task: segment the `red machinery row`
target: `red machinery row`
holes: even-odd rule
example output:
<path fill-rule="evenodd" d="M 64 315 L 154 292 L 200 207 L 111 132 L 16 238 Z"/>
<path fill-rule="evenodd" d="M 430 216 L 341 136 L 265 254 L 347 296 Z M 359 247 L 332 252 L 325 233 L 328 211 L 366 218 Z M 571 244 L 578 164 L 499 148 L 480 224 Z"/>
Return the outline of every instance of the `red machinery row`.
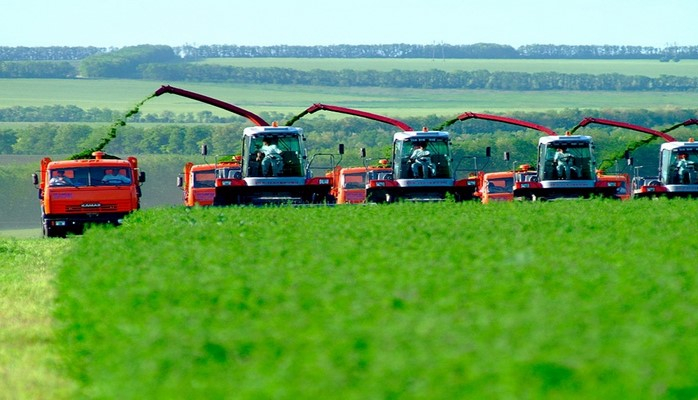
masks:
<path fill-rule="evenodd" d="M 402 121 L 360 110 L 325 104 L 314 104 L 282 126 L 270 124 L 258 115 L 229 103 L 172 86 L 161 86 L 154 95 L 174 94 L 215 106 L 247 118 L 254 125 L 243 130 L 241 154 L 208 164 L 187 163 L 177 184 L 183 188 L 185 205 L 319 204 L 412 201 L 423 202 L 450 199 L 457 201 L 480 200 L 485 203 L 496 200 L 547 200 L 597 197 L 620 198 L 659 196 L 677 197 L 698 196 L 698 176 L 693 165 L 698 156 L 698 144 L 692 141 L 680 142 L 666 133 L 679 127 L 697 124 L 698 120 L 691 119 L 661 131 L 623 122 L 587 117 L 569 131 L 559 134 L 548 128 L 531 122 L 495 115 L 466 112 L 434 129 L 414 129 Z M 118 225 L 126 214 L 139 208 L 140 184 L 145 181 L 145 174 L 139 171 L 136 159 L 120 160 L 109 158 L 100 152 L 88 160 L 42 161 L 40 175 L 34 175 L 34 184 L 38 187 L 42 211 L 43 231 L 46 236 L 63 236 L 68 232 L 79 233 L 89 223 L 110 223 Z M 509 171 L 479 172 L 465 178 L 457 178 L 449 133 L 443 130 L 455 122 L 480 119 L 515 125 L 545 133 L 539 140 L 536 166 L 523 165 Z M 340 167 L 344 146 L 340 144 L 336 154 L 307 154 L 304 130 L 292 126 L 299 118 L 319 111 L 327 111 L 356 116 L 390 124 L 398 130 L 393 136 L 391 158 L 372 163 L 362 148 L 363 166 Z M 651 177 L 635 177 L 632 182 L 627 174 L 608 175 L 598 170 L 592 137 L 574 133 L 589 124 L 601 124 L 637 131 L 663 139 L 659 152 L 659 174 Z M 108 172 L 123 176 L 113 181 L 108 181 Z M 68 179 L 58 185 L 59 174 Z"/>

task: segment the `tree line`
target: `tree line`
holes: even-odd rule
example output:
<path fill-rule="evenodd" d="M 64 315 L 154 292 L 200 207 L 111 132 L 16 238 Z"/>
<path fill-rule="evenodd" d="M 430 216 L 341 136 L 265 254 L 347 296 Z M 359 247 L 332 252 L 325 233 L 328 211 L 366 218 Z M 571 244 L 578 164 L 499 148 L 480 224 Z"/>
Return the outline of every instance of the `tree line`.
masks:
<path fill-rule="evenodd" d="M 439 89 L 466 89 L 524 91 L 564 90 L 581 91 L 698 91 L 698 77 L 663 75 L 656 77 L 616 74 L 575 74 L 552 72 L 540 72 L 536 73 L 491 71 L 485 70 L 449 72 L 435 69 L 427 71 L 399 70 L 385 71 L 359 71 L 348 69 L 338 71 L 320 70 L 304 71 L 286 68 L 252 68 L 184 63 L 152 64 L 134 64 L 124 59 L 116 63 L 101 60 L 94 62 L 85 62 L 79 69 L 68 62 L 0 62 L 0 78 L 45 78 L 58 79 L 79 77 L 129 79 L 141 79 L 161 81 L 207 82 L 350 87 L 373 87 Z"/>
<path fill-rule="evenodd" d="M 125 126 L 118 127 L 116 136 L 105 149 L 109 153 L 121 156 L 148 154 L 189 155 L 193 161 L 200 160 L 198 155 L 202 145 L 206 144 L 214 155 L 240 154 L 240 133 L 250 122 L 240 117 L 232 117 L 224 123 L 202 123 L 190 114 L 163 113 L 155 116 L 135 114 Z M 454 146 L 454 157 L 463 169 L 473 168 L 472 163 L 482 165 L 486 147 L 491 147 L 494 155 L 488 165 L 492 168 L 509 169 L 512 162 L 535 163 L 537 138 L 543 136 L 540 132 L 486 120 L 469 120 L 451 125 L 446 129 L 451 133 Z M 94 146 L 110 133 L 109 124 L 99 125 L 72 121 L 67 123 L 54 121 L 0 129 L 0 154 L 23 155 L 70 155 Z M 360 148 L 366 148 L 373 159 L 389 157 L 394 128 L 378 122 L 355 117 L 328 119 L 320 117 L 300 120 L 293 125 L 303 128 L 307 135 L 310 154 L 336 152 L 338 143 L 344 143 L 347 150 L 346 165 L 361 165 L 358 155 Z M 648 112 L 644 110 L 606 110 L 603 117 L 660 129 L 694 117 L 698 109 L 676 109 Z M 601 127 L 589 127 L 575 133 L 592 135 L 599 150 L 599 161 L 626 148 L 633 141 L 645 139 L 647 135 L 626 130 Z M 568 109 L 560 111 L 540 112 L 515 112 L 506 116 L 534 122 L 552 128 L 561 134 L 570 129 L 585 117 L 598 114 L 595 110 Z M 402 118 L 409 126 L 427 126 L 433 128 L 454 117 L 433 115 L 425 117 Z M 634 154 L 636 165 L 653 166 L 657 161 L 656 147 L 647 146 Z M 283 124 L 294 116 L 277 113 L 261 113 L 264 120 L 277 121 Z M 512 161 L 505 162 L 500 155 L 510 151 Z M 138 124 L 139 121 L 157 122 L 149 124 Z"/>
<path fill-rule="evenodd" d="M 229 57 L 242 58 L 265 57 L 310 58 L 388 58 L 467 59 L 471 58 L 492 59 L 670 59 L 698 59 L 698 46 L 667 46 L 662 48 L 649 46 L 607 45 L 565 45 L 537 44 L 523 45 L 516 48 L 509 45 L 486 43 L 455 45 L 441 43 L 425 44 L 400 44 L 302 46 L 284 45 L 264 46 L 208 45 L 195 46 L 189 45 L 167 47 L 171 49 L 172 53 L 183 59 L 224 58 Z M 33 47 L 12 47 L 0 46 L 0 61 L 57 61 L 82 60 L 95 55 L 117 52 L 128 48 L 73 47 L 65 46 Z M 146 47 L 151 45 L 133 46 L 134 47 Z"/>
<path fill-rule="evenodd" d="M 408 88 L 504 90 L 515 91 L 567 90 L 584 91 L 698 91 L 698 78 L 692 77 L 663 75 L 658 77 L 616 74 L 573 74 L 554 72 L 527 73 L 523 72 L 503 72 L 483 70 L 450 72 L 434 69 L 428 71 L 398 70 L 387 71 L 319 70 L 304 71 L 288 68 L 249 68 L 194 63 L 189 61 L 209 52 L 202 52 L 192 55 L 181 49 L 179 54 L 174 48 L 167 46 L 142 45 L 129 47 L 107 52 L 97 52 L 78 61 L 0 61 L 0 78 L 78 78 L 142 79 L 167 81 L 214 82 L 258 84 L 303 85 Z M 583 46 L 571 46 L 578 49 L 601 54 L 615 54 L 620 51 L 589 49 Z M 293 51 L 273 53 L 279 58 L 287 54 L 303 55 Z M 387 48 L 383 54 L 394 54 L 396 49 Z M 215 55 L 223 56 L 237 53 L 211 52 Z M 501 46 L 484 46 L 488 49 L 494 47 L 501 50 Z M 246 52 L 248 57 L 256 55 Z M 407 52 L 410 57 L 416 56 Z"/>

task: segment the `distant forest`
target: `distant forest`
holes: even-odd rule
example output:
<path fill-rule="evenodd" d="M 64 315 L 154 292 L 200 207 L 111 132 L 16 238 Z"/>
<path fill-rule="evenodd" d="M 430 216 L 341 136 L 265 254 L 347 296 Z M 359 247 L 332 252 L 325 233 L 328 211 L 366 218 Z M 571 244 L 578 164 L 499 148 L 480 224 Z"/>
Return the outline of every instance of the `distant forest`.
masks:
<path fill-rule="evenodd" d="M 424 89 L 473 89 L 519 91 L 563 90 L 588 91 L 698 91 L 698 78 L 692 77 L 663 75 L 656 77 L 616 74 L 597 74 L 546 72 L 535 73 L 490 71 L 486 70 L 448 72 L 436 69 L 425 71 L 404 70 L 380 71 L 360 71 L 345 69 L 340 71 L 318 70 L 305 71 L 289 68 L 239 67 L 192 63 L 203 58 L 228 57 L 375 57 L 409 58 L 433 57 L 435 51 L 433 47 L 411 45 L 337 46 L 279 46 L 261 47 L 227 46 L 173 47 L 160 45 L 142 45 L 117 49 L 58 47 L 36 48 L 14 48 L 0 47 L 0 60 L 9 59 L 13 61 L 0 61 L 0 78 L 38 78 L 69 79 L 80 78 L 141 79 L 167 81 L 355 87 L 419 88 Z M 671 50 L 646 47 L 616 46 L 550 46 L 538 45 L 524 46 L 516 50 L 509 46 L 480 44 L 465 46 L 443 46 L 440 56 L 452 58 L 468 58 L 544 57 L 551 58 L 660 58 L 672 54 L 671 60 L 678 61 L 679 57 L 698 58 L 698 47 L 678 47 Z"/>
<path fill-rule="evenodd" d="M 180 58 L 188 61 L 209 58 L 283 57 L 292 58 L 422 58 L 475 59 L 654 59 L 663 60 L 698 59 L 698 46 L 669 46 L 662 48 L 646 46 L 600 45 L 561 45 L 539 44 L 525 45 L 517 48 L 507 45 L 484 43 L 466 45 L 433 44 L 429 45 L 400 44 L 366 45 L 293 46 L 289 45 L 263 46 L 213 45 L 167 47 Z M 92 47 L 54 47 L 0 47 L 0 61 L 78 61 L 94 55 L 118 51 L 125 49 Z"/>

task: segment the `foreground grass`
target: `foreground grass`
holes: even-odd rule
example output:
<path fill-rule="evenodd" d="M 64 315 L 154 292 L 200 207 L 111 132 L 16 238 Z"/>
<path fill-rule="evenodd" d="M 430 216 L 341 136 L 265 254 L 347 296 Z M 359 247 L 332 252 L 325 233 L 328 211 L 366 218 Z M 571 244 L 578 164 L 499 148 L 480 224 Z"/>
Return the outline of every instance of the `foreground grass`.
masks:
<path fill-rule="evenodd" d="M 70 241 L 43 240 L 34 238 L 21 240 L 0 236 L 0 399 L 52 399 L 71 399 L 75 385 L 60 373 L 52 321 L 53 303 L 55 291 L 52 284 L 56 271 L 55 266 Z"/>
<path fill-rule="evenodd" d="M 92 230 L 65 256 L 58 282 L 61 351 L 87 397 L 128 399 L 213 398 L 331 398 L 354 399 L 381 398 L 421 399 L 486 398 L 690 398 L 698 395 L 698 342 L 695 310 L 698 305 L 698 273 L 693 262 L 698 250 L 687 242 L 683 226 L 698 209 L 698 203 L 683 201 L 587 202 L 534 204 L 405 204 L 382 207 L 181 209 L 150 210 L 136 214 L 122 228 Z"/>

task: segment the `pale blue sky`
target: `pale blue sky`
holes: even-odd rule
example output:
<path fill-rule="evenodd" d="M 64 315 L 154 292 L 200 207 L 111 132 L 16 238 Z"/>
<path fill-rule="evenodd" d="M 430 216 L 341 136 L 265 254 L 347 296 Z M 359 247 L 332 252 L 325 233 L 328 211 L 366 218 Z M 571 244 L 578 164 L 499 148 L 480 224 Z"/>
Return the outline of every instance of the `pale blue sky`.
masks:
<path fill-rule="evenodd" d="M 662 47 L 675 44 L 685 46 L 698 45 L 698 24 L 693 20 L 698 13 L 698 0 L 575 0 L 485 0 L 481 1 L 461 0 L 353 0 L 347 1 L 231 0 L 23 0 L 5 2 L 0 8 L 0 46 L 80 46 L 119 47 L 142 44 L 191 45 L 231 44 L 236 45 L 281 45 L 384 44 L 400 43 L 417 44 L 470 44 L 482 42 L 512 45 L 516 47 L 527 44 L 551 44 L 636 45 Z"/>

